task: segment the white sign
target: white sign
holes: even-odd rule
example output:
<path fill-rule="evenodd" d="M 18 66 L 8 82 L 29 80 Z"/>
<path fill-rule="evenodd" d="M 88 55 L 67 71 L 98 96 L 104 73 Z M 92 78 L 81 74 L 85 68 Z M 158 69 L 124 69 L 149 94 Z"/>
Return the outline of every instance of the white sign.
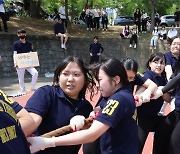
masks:
<path fill-rule="evenodd" d="M 38 57 L 37 52 L 28 52 L 30 53 L 26 53 L 16 54 L 16 61 L 18 68 L 23 68 L 32 67 L 39 66 L 39 61 Z"/>

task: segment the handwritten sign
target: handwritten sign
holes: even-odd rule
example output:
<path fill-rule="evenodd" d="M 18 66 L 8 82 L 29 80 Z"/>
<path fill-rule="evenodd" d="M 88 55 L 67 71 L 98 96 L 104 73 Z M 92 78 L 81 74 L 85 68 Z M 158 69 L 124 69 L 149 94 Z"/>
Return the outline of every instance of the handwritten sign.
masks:
<path fill-rule="evenodd" d="M 39 61 L 38 57 L 37 52 L 30 52 L 28 53 L 16 54 L 16 62 L 18 67 L 21 68 L 34 67 L 39 66 Z"/>

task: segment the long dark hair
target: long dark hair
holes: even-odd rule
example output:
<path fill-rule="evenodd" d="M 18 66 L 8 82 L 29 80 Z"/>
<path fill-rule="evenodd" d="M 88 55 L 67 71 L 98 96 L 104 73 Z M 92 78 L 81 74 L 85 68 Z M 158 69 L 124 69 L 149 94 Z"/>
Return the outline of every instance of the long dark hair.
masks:
<path fill-rule="evenodd" d="M 136 74 L 138 70 L 138 64 L 135 60 L 130 58 L 127 58 L 122 61 L 122 62 L 126 70 L 135 72 Z"/>
<path fill-rule="evenodd" d="M 128 80 L 127 74 L 125 69 L 123 65 L 118 59 L 112 58 L 110 59 L 106 59 L 98 66 L 100 66 L 99 69 L 101 69 L 111 78 L 116 77 L 114 76 L 119 76 L 121 81 L 121 84 L 124 86 L 128 84 L 129 83 Z"/>
<path fill-rule="evenodd" d="M 82 59 L 79 58 L 74 56 L 70 56 L 66 58 L 59 64 L 59 65 L 56 69 L 54 75 L 53 85 L 55 86 L 59 86 L 59 76 L 60 74 L 66 67 L 70 62 L 75 62 L 79 66 L 85 77 L 85 82 L 84 86 L 80 92 L 79 95 L 80 97 L 84 97 L 87 89 L 88 89 L 90 93 L 90 97 L 91 101 L 94 95 L 94 89 L 96 84 L 95 83 L 94 79 L 92 75 L 89 71 L 87 67 L 85 65 Z"/>
<path fill-rule="evenodd" d="M 149 65 L 150 62 L 159 61 L 160 59 L 165 62 L 166 62 L 166 60 L 164 54 L 160 52 L 159 52 L 152 54 L 148 60 L 146 64 L 146 66 L 150 71 L 151 69 Z"/>

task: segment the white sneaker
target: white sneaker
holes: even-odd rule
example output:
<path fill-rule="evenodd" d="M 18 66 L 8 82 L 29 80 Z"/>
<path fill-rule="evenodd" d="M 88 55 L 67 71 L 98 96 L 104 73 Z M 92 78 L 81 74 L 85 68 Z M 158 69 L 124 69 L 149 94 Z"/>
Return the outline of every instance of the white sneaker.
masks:
<path fill-rule="evenodd" d="M 136 44 L 134 44 L 134 48 L 136 48 Z"/>
<path fill-rule="evenodd" d="M 153 48 L 156 49 L 156 46 Z"/>
<path fill-rule="evenodd" d="M 64 49 L 67 49 L 65 44 L 63 45 Z"/>
<path fill-rule="evenodd" d="M 91 32 L 93 30 L 91 27 Z"/>
<path fill-rule="evenodd" d="M 61 44 L 61 48 L 64 48 L 64 46 L 65 45 Z"/>
<path fill-rule="evenodd" d="M 152 46 L 150 46 L 150 49 L 152 49 Z"/>
<path fill-rule="evenodd" d="M 89 28 L 86 29 L 89 30 Z"/>
<path fill-rule="evenodd" d="M 129 46 L 131 49 L 132 45 L 132 44 L 130 44 Z"/>

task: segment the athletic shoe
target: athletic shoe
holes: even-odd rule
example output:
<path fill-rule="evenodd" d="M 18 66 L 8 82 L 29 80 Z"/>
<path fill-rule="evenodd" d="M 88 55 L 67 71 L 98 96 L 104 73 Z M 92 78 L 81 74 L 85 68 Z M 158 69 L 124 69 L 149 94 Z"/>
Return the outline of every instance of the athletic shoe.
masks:
<path fill-rule="evenodd" d="M 134 48 L 136 48 L 136 44 L 134 44 Z"/>
<path fill-rule="evenodd" d="M 64 46 L 65 45 L 61 44 L 61 48 L 64 48 Z"/>
<path fill-rule="evenodd" d="M 131 49 L 132 45 L 132 44 L 130 44 L 129 46 Z"/>
<path fill-rule="evenodd" d="M 153 48 L 156 49 L 156 46 Z"/>
<path fill-rule="evenodd" d="M 65 44 L 63 44 L 63 48 L 66 49 L 67 49 Z"/>

